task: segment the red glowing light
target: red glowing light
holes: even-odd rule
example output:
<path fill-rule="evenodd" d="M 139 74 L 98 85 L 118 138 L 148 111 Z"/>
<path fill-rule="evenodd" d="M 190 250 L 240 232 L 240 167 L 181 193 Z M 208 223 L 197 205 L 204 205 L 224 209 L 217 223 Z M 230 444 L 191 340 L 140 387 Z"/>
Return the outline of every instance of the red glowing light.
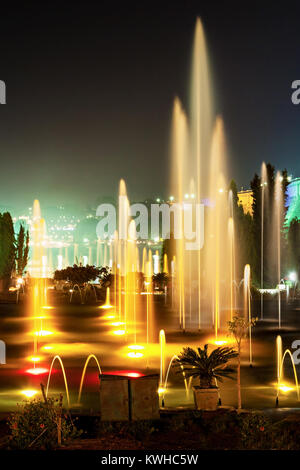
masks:
<path fill-rule="evenodd" d="M 40 375 L 47 374 L 49 371 L 49 369 L 41 367 L 36 367 L 38 368 L 32 368 L 28 369 L 25 371 L 27 374 L 34 375 Z"/>
<path fill-rule="evenodd" d="M 144 374 L 137 371 L 125 370 L 119 370 L 115 371 L 109 371 L 103 372 L 103 375 L 111 375 L 122 376 L 132 378 L 137 378 L 145 376 Z"/>

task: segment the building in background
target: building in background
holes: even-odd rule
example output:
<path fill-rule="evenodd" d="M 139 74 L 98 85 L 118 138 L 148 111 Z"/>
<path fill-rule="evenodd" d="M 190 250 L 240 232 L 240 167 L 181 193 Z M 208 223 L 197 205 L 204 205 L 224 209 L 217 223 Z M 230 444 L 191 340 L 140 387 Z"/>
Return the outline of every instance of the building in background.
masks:
<path fill-rule="evenodd" d="M 294 219 L 298 219 L 300 222 L 300 178 L 295 178 L 293 179 L 292 179 L 288 186 L 287 193 L 287 202 L 286 204 L 288 208 L 286 216 L 286 226 L 289 226 L 291 222 Z"/>
<path fill-rule="evenodd" d="M 243 208 L 245 214 L 249 213 L 252 217 L 253 213 L 252 205 L 253 203 L 253 192 L 250 190 L 243 190 L 239 192 L 238 191 L 238 196 L 239 206 L 240 204 Z"/>

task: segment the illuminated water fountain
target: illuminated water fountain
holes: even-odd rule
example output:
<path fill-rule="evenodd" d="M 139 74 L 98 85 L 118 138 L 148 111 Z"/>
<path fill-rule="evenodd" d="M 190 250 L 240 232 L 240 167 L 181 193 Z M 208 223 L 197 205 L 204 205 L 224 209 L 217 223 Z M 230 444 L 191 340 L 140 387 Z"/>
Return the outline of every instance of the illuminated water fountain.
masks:
<path fill-rule="evenodd" d="M 252 330 L 251 303 L 251 271 L 250 266 L 251 265 L 247 264 L 244 269 L 244 312 L 245 320 L 247 320 L 249 324 L 249 362 L 251 368 L 253 364 L 252 349 Z"/>
<path fill-rule="evenodd" d="M 193 53 L 190 108 L 189 113 L 185 112 L 178 97 L 174 100 L 172 127 L 172 159 L 171 190 L 176 202 L 182 209 L 179 222 L 181 235 L 176 244 L 176 267 L 173 282 L 176 287 L 176 291 L 174 308 L 178 311 L 179 326 L 185 331 L 187 324 L 191 328 L 203 328 L 214 324 L 215 338 L 217 342 L 220 328 L 226 326 L 226 321 L 232 317 L 234 301 L 233 285 L 235 273 L 234 263 L 235 248 L 234 243 L 233 220 L 227 230 L 230 214 L 227 193 L 225 140 L 223 122 L 219 116 L 212 130 L 213 113 L 211 101 L 209 70 L 203 26 L 198 18 L 196 25 Z M 201 202 L 204 195 L 208 195 L 209 205 L 206 211 L 204 253 L 199 249 L 192 253 L 187 249 L 183 235 L 183 220 L 188 206 Z M 224 233 L 228 233 L 228 242 L 224 243 Z M 206 296 L 201 299 L 202 291 Z"/>
<path fill-rule="evenodd" d="M 211 338 L 210 344 L 222 345 L 227 342 L 222 331 L 226 326 L 227 320 L 232 319 L 238 302 L 235 286 L 237 281 L 235 231 L 232 195 L 228 188 L 224 125 L 221 116 L 213 123 L 213 113 L 210 95 L 210 82 L 204 34 L 201 22 L 197 19 L 194 44 L 190 104 L 186 113 L 178 97 L 174 101 L 172 125 L 172 174 L 171 178 L 172 210 L 179 204 L 184 210 L 190 204 L 200 203 L 204 195 L 209 197 L 206 203 L 205 233 L 206 237 L 203 250 L 186 250 L 186 241 L 183 237 L 184 227 L 184 218 L 181 210 L 179 222 L 181 236 L 176 242 L 176 253 L 164 254 L 161 264 L 163 271 L 171 277 L 170 293 L 166 291 L 164 301 L 168 306 L 167 296 L 171 295 L 173 311 L 166 322 L 175 335 L 174 345 L 166 345 L 165 329 L 159 331 L 159 345 L 155 321 L 154 297 L 158 302 L 163 298 L 153 293 L 152 274 L 160 272 L 158 260 L 159 254 L 150 242 L 140 253 L 136 237 L 137 224 L 131 219 L 129 201 L 124 180 L 120 180 L 118 204 L 118 222 L 114 234 L 103 240 L 98 237 L 96 252 L 97 265 L 110 266 L 112 274 L 112 285 L 106 289 L 106 302 L 89 317 L 87 340 L 82 346 L 88 355 L 81 374 L 77 403 L 81 403 L 82 391 L 90 361 L 94 361 L 100 374 L 101 368 L 96 354 L 100 352 L 102 361 L 102 347 L 113 367 L 120 361 L 135 360 L 141 370 L 146 372 L 147 367 L 160 371 L 159 391 L 163 402 L 169 383 L 169 374 L 180 347 L 176 330 L 208 330 Z M 44 244 L 45 236 L 45 225 L 41 217 L 39 205 L 36 200 L 34 206 L 32 279 L 34 330 L 33 370 L 39 373 L 36 365 L 39 361 L 39 342 L 42 337 L 52 333 L 45 325 L 47 318 L 41 307 L 47 306 L 46 290 L 47 258 Z M 75 360 L 73 353 L 62 362 L 59 347 L 72 346 L 75 336 L 62 328 L 61 335 L 65 335 L 59 345 L 51 345 L 55 352 L 49 371 L 46 394 L 48 395 L 54 364 L 59 363 L 62 372 L 68 405 L 71 405 L 65 367 L 73 367 Z M 280 235 L 282 203 L 280 196 L 281 184 L 280 175 L 277 175 L 274 219 L 277 229 L 278 278 L 280 283 Z M 244 273 L 244 314 L 251 324 L 250 266 L 246 265 Z M 278 348 L 278 391 L 282 385 L 283 361 L 288 352 L 283 355 Z M 59 262 L 62 268 L 71 256 L 67 247 L 61 248 Z M 262 181 L 262 219 L 265 211 L 265 190 L 266 170 L 264 165 Z M 252 333 L 250 324 L 249 331 L 249 361 L 252 366 Z M 191 378 L 188 382 L 183 372 L 184 385 L 187 395 L 191 385 Z M 88 256 L 84 256 L 85 262 L 92 263 L 92 249 L 89 245 Z M 264 256 L 262 253 L 261 286 L 264 287 Z M 74 262 L 78 262 L 78 245 L 74 244 Z M 281 326 L 280 291 L 278 305 L 278 321 Z M 200 336 L 198 332 L 188 340 L 197 343 Z M 264 220 L 262 226 L 262 252 L 264 241 Z M 174 327 L 172 315 L 176 316 L 176 324 Z M 263 299 L 260 312 L 263 318 Z M 82 292 L 78 287 L 83 302 Z"/>
<path fill-rule="evenodd" d="M 39 353 L 38 348 L 39 340 L 44 337 L 52 334 L 52 331 L 48 330 L 45 326 L 47 318 L 44 311 L 44 307 L 47 306 L 47 271 L 45 242 L 46 236 L 45 221 L 42 219 L 39 201 L 35 199 L 33 206 L 33 221 L 31 229 L 32 245 L 32 261 L 30 270 L 32 280 L 31 291 L 30 314 L 33 318 L 33 334 L 34 338 L 33 343 L 33 356 L 30 358 L 33 363 L 33 369 L 27 369 L 34 375 L 45 372 L 44 368 L 36 367 L 36 363 L 39 362 Z"/>
<path fill-rule="evenodd" d="M 265 163 L 263 161 L 261 171 L 261 254 L 260 252 L 261 259 L 261 289 L 264 289 L 264 235 L 265 229 L 264 231 L 265 217 L 265 209 L 268 201 L 266 199 L 269 193 L 266 193 L 267 179 L 267 172 Z M 263 296 L 263 292 L 261 292 L 261 319 L 263 319 L 264 311 Z"/>
<path fill-rule="evenodd" d="M 274 225 L 276 228 L 276 237 L 277 261 L 277 270 L 278 292 L 278 328 L 281 329 L 281 292 L 280 288 L 281 280 L 281 232 L 283 221 L 283 207 L 282 184 L 282 176 L 278 171 L 276 175 L 275 186 L 275 194 L 274 221 Z"/>
<path fill-rule="evenodd" d="M 284 363 L 286 356 L 289 356 L 292 364 L 294 377 L 297 396 L 298 401 L 300 401 L 300 396 L 298 380 L 297 373 L 293 356 L 290 350 L 286 349 L 284 353 L 282 353 L 282 341 L 281 336 L 277 336 L 276 341 L 276 345 L 277 367 L 277 385 L 276 406 L 280 405 L 279 404 L 279 395 L 280 391 L 284 392 L 288 392 L 294 390 L 294 388 L 290 386 L 283 382 L 283 369 Z"/>

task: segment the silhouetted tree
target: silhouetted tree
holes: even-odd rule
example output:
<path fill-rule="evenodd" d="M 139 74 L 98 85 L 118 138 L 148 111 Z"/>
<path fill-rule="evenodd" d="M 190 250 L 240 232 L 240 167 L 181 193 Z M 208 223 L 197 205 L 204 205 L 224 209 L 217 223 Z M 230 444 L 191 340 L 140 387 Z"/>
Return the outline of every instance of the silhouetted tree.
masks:
<path fill-rule="evenodd" d="M 23 274 L 28 261 L 29 245 L 29 234 L 28 230 L 25 234 L 25 230 L 23 225 L 21 225 L 20 228 L 17 238 L 16 255 L 16 272 L 18 276 L 22 276 Z"/>
<path fill-rule="evenodd" d="M 9 286 L 11 276 L 13 271 L 15 267 L 15 255 L 16 251 L 15 242 L 15 237 L 13 223 L 11 216 L 8 212 L 0 215 L 0 284 L 2 290 L 7 290 Z"/>
<path fill-rule="evenodd" d="M 101 269 L 94 267 L 96 266 L 91 266 L 87 265 L 87 266 L 78 265 L 74 264 L 74 265 L 61 270 L 56 270 L 54 273 L 54 280 L 62 280 L 70 282 L 73 285 L 77 284 L 79 285 L 83 285 L 89 282 L 94 281 L 101 276 Z"/>
<path fill-rule="evenodd" d="M 169 277 L 168 278 L 168 274 L 167 274 L 163 272 L 155 274 L 152 276 L 152 280 L 154 287 L 158 288 L 160 290 L 164 290 L 167 285 Z"/>

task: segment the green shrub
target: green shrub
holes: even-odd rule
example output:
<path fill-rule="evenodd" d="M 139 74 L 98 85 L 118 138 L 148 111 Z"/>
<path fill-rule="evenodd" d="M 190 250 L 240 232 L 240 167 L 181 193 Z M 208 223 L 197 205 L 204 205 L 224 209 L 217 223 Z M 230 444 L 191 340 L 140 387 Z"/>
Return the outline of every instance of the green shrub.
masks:
<path fill-rule="evenodd" d="M 10 441 L 10 447 L 20 449 L 25 449 L 29 448 L 36 449 L 52 449 L 58 446 L 58 418 L 60 413 L 59 400 L 57 399 L 48 398 L 47 403 L 38 399 L 23 402 L 22 404 L 18 404 L 18 410 L 11 414 L 8 423 L 11 432 Z M 77 437 L 81 432 L 77 430 L 67 415 L 62 413 L 61 416 L 61 439 L 63 443 L 69 438 Z"/>

